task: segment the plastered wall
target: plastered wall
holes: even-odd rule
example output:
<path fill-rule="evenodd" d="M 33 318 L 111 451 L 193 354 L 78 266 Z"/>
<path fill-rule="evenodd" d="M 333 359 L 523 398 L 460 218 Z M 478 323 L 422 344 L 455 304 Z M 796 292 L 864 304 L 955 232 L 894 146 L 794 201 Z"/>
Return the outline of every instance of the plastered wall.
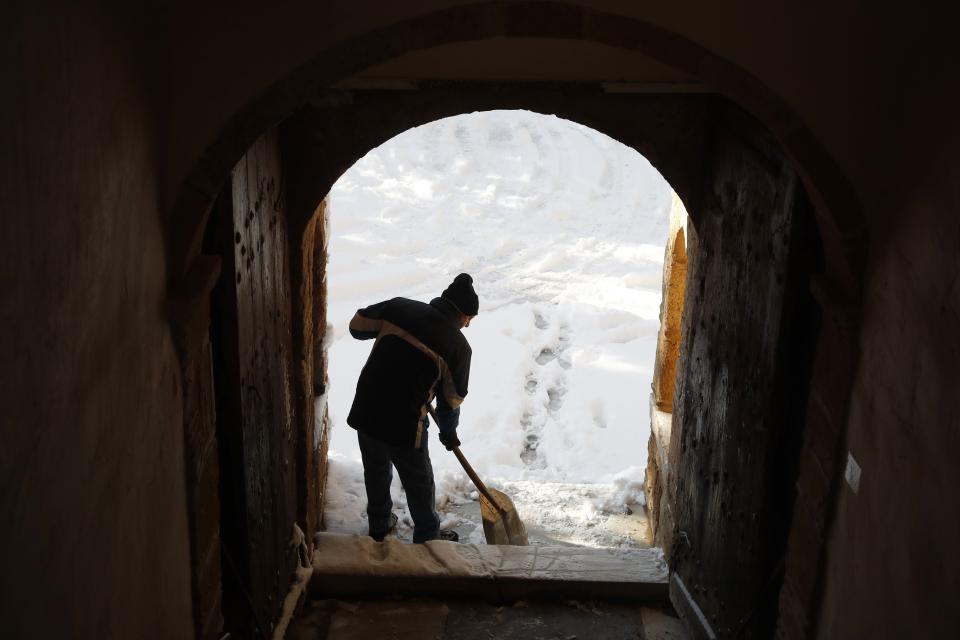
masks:
<path fill-rule="evenodd" d="M 924 51 L 938 44 L 930 29 L 943 29 L 939 43 L 949 42 L 947 16 L 937 16 L 933 8 L 904 10 L 896 5 L 867 5 L 854 1 L 763 3 L 741 0 L 723 3 L 685 2 L 638 3 L 632 0 L 581 0 L 553 4 L 580 6 L 641 19 L 685 37 L 754 74 L 797 112 L 845 167 L 854 183 L 876 179 L 884 142 L 873 134 L 884 122 L 886 131 L 906 126 L 897 118 L 900 93 L 943 59 Z M 229 118 L 263 90 L 322 51 L 357 36 L 411 18 L 446 9 L 478 4 L 475 0 L 365 0 L 287 3 L 280 7 L 256 2 L 215 0 L 201 3 L 176 1 L 168 15 L 169 50 L 166 81 L 171 88 L 167 112 L 169 129 L 186 133 L 170 140 L 164 193 L 172 199 L 197 156 Z M 447 76 L 452 65 L 467 69 L 515 66 L 514 49 L 506 47 L 498 60 L 486 61 L 467 52 L 457 57 L 439 50 L 432 58 L 444 62 Z M 564 57 L 558 53 L 522 62 L 530 80 L 542 75 L 561 80 L 551 62 Z M 614 74 L 605 67 L 593 67 L 596 80 L 632 80 L 622 61 Z M 545 32 L 563 20 L 545 9 L 530 14 Z M 367 58 L 375 65 L 377 38 L 355 52 L 359 71 Z M 445 24 L 448 32 L 459 26 L 453 19 Z M 607 54 L 600 50 L 595 59 L 606 62 Z M 635 61 L 646 69 L 648 61 Z"/>
<path fill-rule="evenodd" d="M 960 589 L 960 500 L 956 497 L 960 479 L 960 416 L 956 407 L 960 401 L 960 233 L 960 176 L 954 156 L 960 145 L 957 124 L 934 118 L 946 106 L 941 95 L 929 103 L 917 95 L 916 114 L 927 114 L 929 121 L 916 120 L 915 136 L 904 142 L 896 176 L 891 176 L 888 216 L 875 225 L 864 302 L 859 371 L 851 397 L 846 447 L 840 452 L 839 464 L 844 466 L 849 451 L 861 469 L 858 491 L 845 482 L 841 486 L 823 583 L 824 605 L 818 628 L 819 637 L 952 637 L 960 620 L 956 602 Z"/>
<path fill-rule="evenodd" d="M 63 3 L 6 3 L 1 11 L 0 66 L 5 83 L 0 104 L 5 137 L 0 149 L 0 484 L 0 617 L 6 638 L 188 638 L 192 636 L 187 515 L 184 486 L 182 403 L 177 359 L 165 315 L 165 271 L 162 215 L 158 197 L 160 144 L 154 123 L 158 105 L 150 84 L 151 36 L 142 19 L 127 12 Z"/>

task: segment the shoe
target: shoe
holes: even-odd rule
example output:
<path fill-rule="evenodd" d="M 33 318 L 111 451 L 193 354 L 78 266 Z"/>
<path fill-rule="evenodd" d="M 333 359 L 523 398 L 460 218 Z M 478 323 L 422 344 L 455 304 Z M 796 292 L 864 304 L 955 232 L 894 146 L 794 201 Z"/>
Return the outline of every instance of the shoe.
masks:
<path fill-rule="evenodd" d="M 382 542 L 387 535 L 395 531 L 397 527 L 398 521 L 398 517 L 395 513 L 391 513 L 390 516 L 387 529 L 384 535 L 378 537 L 371 534 L 371 537 L 377 542 Z"/>
<path fill-rule="evenodd" d="M 455 542 L 459 542 L 459 536 L 456 531 L 452 530 L 441 530 L 438 535 L 438 539 L 448 541 Z"/>

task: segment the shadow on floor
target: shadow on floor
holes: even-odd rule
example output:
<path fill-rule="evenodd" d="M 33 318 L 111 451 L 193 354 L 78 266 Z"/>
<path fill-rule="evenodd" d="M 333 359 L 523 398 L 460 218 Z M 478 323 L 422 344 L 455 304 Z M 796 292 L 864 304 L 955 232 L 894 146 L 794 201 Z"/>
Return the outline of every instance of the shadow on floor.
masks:
<path fill-rule="evenodd" d="M 519 601 L 512 606 L 496 606 L 477 600 L 320 600 L 308 602 L 287 633 L 287 640 L 647 640 L 684 640 L 688 637 L 681 622 L 670 613 L 636 604 L 586 601 L 544 602 Z"/>

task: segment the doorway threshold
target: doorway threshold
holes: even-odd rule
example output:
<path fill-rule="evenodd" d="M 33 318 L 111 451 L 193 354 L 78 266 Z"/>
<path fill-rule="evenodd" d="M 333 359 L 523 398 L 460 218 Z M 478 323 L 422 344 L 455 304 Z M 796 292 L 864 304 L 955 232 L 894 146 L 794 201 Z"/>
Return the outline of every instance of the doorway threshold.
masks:
<path fill-rule="evenodd" d="M 508 603 L 523 599 L 585 598 L 655 602 L 666 602 L 668 598 L 668 571 L 660 549 L 612 549 L 560 546 L 538 546 L 476 545 L 435 540 L 424 544 L 409 544 L 391 537 L 379 543 L 366 536 L 318 533 L 316 539 L 309 593 L 312 598 L 399 596 L 473 597 L 493 602 Z"/>

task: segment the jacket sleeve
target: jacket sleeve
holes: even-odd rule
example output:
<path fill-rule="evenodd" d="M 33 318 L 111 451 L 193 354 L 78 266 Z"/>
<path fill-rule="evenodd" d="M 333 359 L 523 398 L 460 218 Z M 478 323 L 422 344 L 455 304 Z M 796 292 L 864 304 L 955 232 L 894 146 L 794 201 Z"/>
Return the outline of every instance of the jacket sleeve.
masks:
<path fill-rule="evenodd" d="M 445 367 L 441 370 L 441 383 L 437 393 L 438 397 L 442 396 L 447 404 L 452 408 L 457 408 L 464 400 L 468 390 L 469 374 L 471 351 L 469 345 L 465 345 L 465 349 L 453 360 L 445 363 Z"/>
<path fill-rule="evenodd" d="M 460 405 L 468 392 L 469 372 L 472 353 L 468 344 L 465 350 L 458 359 L 450 373 L 450 379 L 441 381 L 442 388 L 437 395 L 437 408 L 438 428 L 444 433 L 456 429 L 459 423 Z"/>
<path fill-rule="evenodd" d="M 436 415 L 440 433 L 447 433 L 456 429 L 459 423 L 460 407 L 452 408 L 445 398 L 443 393 L 437 394 L 437 408 Z"/>
<path fill-rule="evenodd" d="M 384 301 L 358 310 L 350 321 L 349 328 L 351 335 L 355 338 L 361 340 L 376 338 L 380 333 L 383 323 L 382 315 L 384 309 L 391 301 Z"/>

